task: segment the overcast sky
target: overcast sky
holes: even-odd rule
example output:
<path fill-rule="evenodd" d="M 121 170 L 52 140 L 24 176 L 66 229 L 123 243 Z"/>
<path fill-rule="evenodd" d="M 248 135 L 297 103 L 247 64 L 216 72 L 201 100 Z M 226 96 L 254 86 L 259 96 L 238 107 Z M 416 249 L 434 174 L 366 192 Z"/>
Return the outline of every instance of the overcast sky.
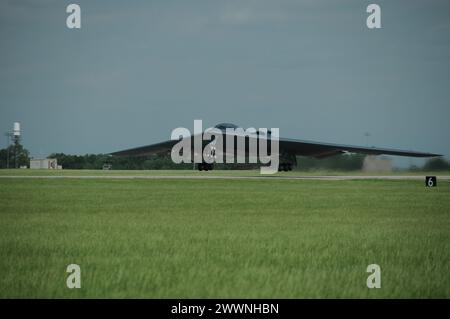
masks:
<path fill-rule="evenodd" d="M 7 143 L 3 133 L 11 129 L 14 121 L 22 122 L 23 143 L 34 157 L 44 157 L 53 152 L 77 154 L 110 152 L 169 139 L 172 129 L 181 126 L 193 129 L 193 119 L 202 119 L 207 127 L 221 122 L 231 122 L 246 127 L 280 127 L 280 136 L 366 146 L 365 132 L 370 132 L 369 145 L 425 151 L 450 155 L 450 1 L 320 1 L 316 0 L 138 1 L 122 1 L 0 0 L 0 114 L 1 148 Z M 369 30 L 366 25 L 366 6 L 371 3 L 380 4 L 382 11 L 382 30 Z M 82 12 L 82 29 L 73 31 L 66 27 L 66 6 L 71 3 L 80 4 Z M 408 160 L 395 161 L 401 165 L 421 162 Z"/>

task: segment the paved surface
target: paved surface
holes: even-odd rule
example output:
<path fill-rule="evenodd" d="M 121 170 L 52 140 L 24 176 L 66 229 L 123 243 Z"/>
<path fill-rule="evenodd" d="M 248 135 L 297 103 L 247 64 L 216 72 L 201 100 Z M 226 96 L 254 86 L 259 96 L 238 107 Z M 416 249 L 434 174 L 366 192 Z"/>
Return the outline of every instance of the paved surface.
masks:
<path fill-rule="evenodd" d="M 54 176 L 28 176 L 12 175 L 10 176 L 0 176 L 3 179 L 126 179 L 195 179 L 210 179 L 239 180 L 243 179 L 250 180 L 272 179 L 283 180 L 332 180 L 336 181 L 349 180 L 424 180 L 426 176 L 347 176 L 273 176 L 269 175 L 251 176 L 218 176 L 213 175 L 209 176 L 203 175 L 191 175 L 193 176 L 179 175 L 156 176 L 152 175 L 116 175 L 118 176 L 111 175 L 107 176 L 103 175 L 95 176 L 97 175 L 84 175 L 76 176 L 78 175 Z M 437 175 L 437 180 L 450 180 L 450 176 L 441 176 Z"/>

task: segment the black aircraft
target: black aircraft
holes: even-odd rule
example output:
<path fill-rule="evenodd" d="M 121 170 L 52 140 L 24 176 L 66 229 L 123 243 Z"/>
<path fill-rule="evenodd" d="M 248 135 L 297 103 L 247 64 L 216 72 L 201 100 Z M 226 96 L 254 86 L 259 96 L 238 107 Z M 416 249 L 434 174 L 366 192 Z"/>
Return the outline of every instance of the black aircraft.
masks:
<path fill-rule="evenodd" d="M 287 171 L 292 170 L 292 167 L 297 165 L 296 155 L 309 156 L 317 158 L 323 158 L 343 153 L 358 153 L 372 155 L 392 155 L 412 157 L 431 157 L 442 156 L 438 154 L 394 149 L 371 147 L 364 147 L 349 145 L 319 142 L 304 140 L 284 138 L 279 137 L 279 170 Z M 172 147 L 180 140 L 170 140 L 145 146 L 114 152 L 110 155 L 121 156 L 143 156 L 157 154 L 170 154 Z M 214 127 L 222 131 L 223 137 L 223 151 L 213 149 L 214 157 L 218 156 L 222 156 L 226 154 L 226 129 L 237 129 L 238 126 L 228 123 L 220 123 Z M 245 136 L 245 153 L 248 157 L 249 141 L 252 138 L 267 138 L 268 152 L 270 154 L 270 147 L 271 133 L 269 129 L 267 133 L 256 131 L 256 134 L 252 136 Z M 204 162 L 197 165 L 198 170 L 213 170 L 213 164 Z M 207 144 L 211 143 L 211 139 L 202 142 L 204 148 Z M 237 143 L 236 142 L 237 136 L 234 136 L 235 140 L 234 145 L 234 152 L 236 152 Z M 191 148 L 193 149 L 194 145 L 193 140 L 195 136 L 191 136 Z"/>

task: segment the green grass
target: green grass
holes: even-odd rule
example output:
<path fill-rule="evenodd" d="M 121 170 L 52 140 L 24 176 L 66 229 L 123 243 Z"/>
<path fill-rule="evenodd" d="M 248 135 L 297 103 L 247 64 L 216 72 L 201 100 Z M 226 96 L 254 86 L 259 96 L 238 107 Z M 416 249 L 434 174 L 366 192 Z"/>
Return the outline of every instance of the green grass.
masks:
<path fill-rule="evenodd" d="M 335 298 L 349 297 L 362 298 L 427 298 L 450 297 L 450 182 L 440 180 L 437 188 L 425 188 L 422 181 L 384 181 L 369 180 L 347 181 L 285 180 L 170 180 L 49 179 L 0 179 L 0 297 L 63 298 L 71 297 L 224 298 Z M 82 289 L 66 289 L 66 266 L 72 263 L 80 264 L 82 273 Z M 373 263 L 380 264 L 382 271 L 382 289 L 368 289 L 366 267 Z"/>
<path fill-rule="evenodd" d="M 201 176 L 199 175 L 208 176 L 261 176 L 260 170 L 215 170 L 206 172 L 204 171 L 200 172 L 196 170 L 74 170 L 70 169 L 56 170 L 15 169 L 0 169 L 0 176 Z M 417 171 L 412 172 L 410 171 L 372 172 L 354 171 L 339 171 L 317 170 L 304 171 L 298 170 L 287 172 L 279 172 L 272 176 L 338 176 L 342 175 L 357 176 L 378 176 L 376 175 L 387 176 L 393 175 L 400 176 L 424 176 L 428 175 L 443 176 L 450 176 L 450 171 L 431 172 Z"/>

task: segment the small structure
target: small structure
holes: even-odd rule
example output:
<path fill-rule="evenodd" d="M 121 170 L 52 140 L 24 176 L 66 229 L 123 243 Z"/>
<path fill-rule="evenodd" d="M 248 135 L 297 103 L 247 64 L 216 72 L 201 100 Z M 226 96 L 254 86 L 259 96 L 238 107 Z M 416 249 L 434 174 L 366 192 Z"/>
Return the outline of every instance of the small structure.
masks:
<path fill-rule="evenodd" d="M 388 172 L 392 171 L 392 161 L 388 158 L 384 156 L 381 156 L 369 155 L 364 158 L 362 170 L 365 172 Z"/>
<path fill-rule="evenodd" d="M 59 169 L 63 168 L 61 166 L 57 164 L 57 159 L 31 159 L 30 162 L 30 169 Z"/>
<path fill-rule="evenodd" d="M 21 132 L 20 123 L 18 122 L 14 122 L 13 129 L 13 136 L 15 137 L 19 137 L 21 136 Z"/>

